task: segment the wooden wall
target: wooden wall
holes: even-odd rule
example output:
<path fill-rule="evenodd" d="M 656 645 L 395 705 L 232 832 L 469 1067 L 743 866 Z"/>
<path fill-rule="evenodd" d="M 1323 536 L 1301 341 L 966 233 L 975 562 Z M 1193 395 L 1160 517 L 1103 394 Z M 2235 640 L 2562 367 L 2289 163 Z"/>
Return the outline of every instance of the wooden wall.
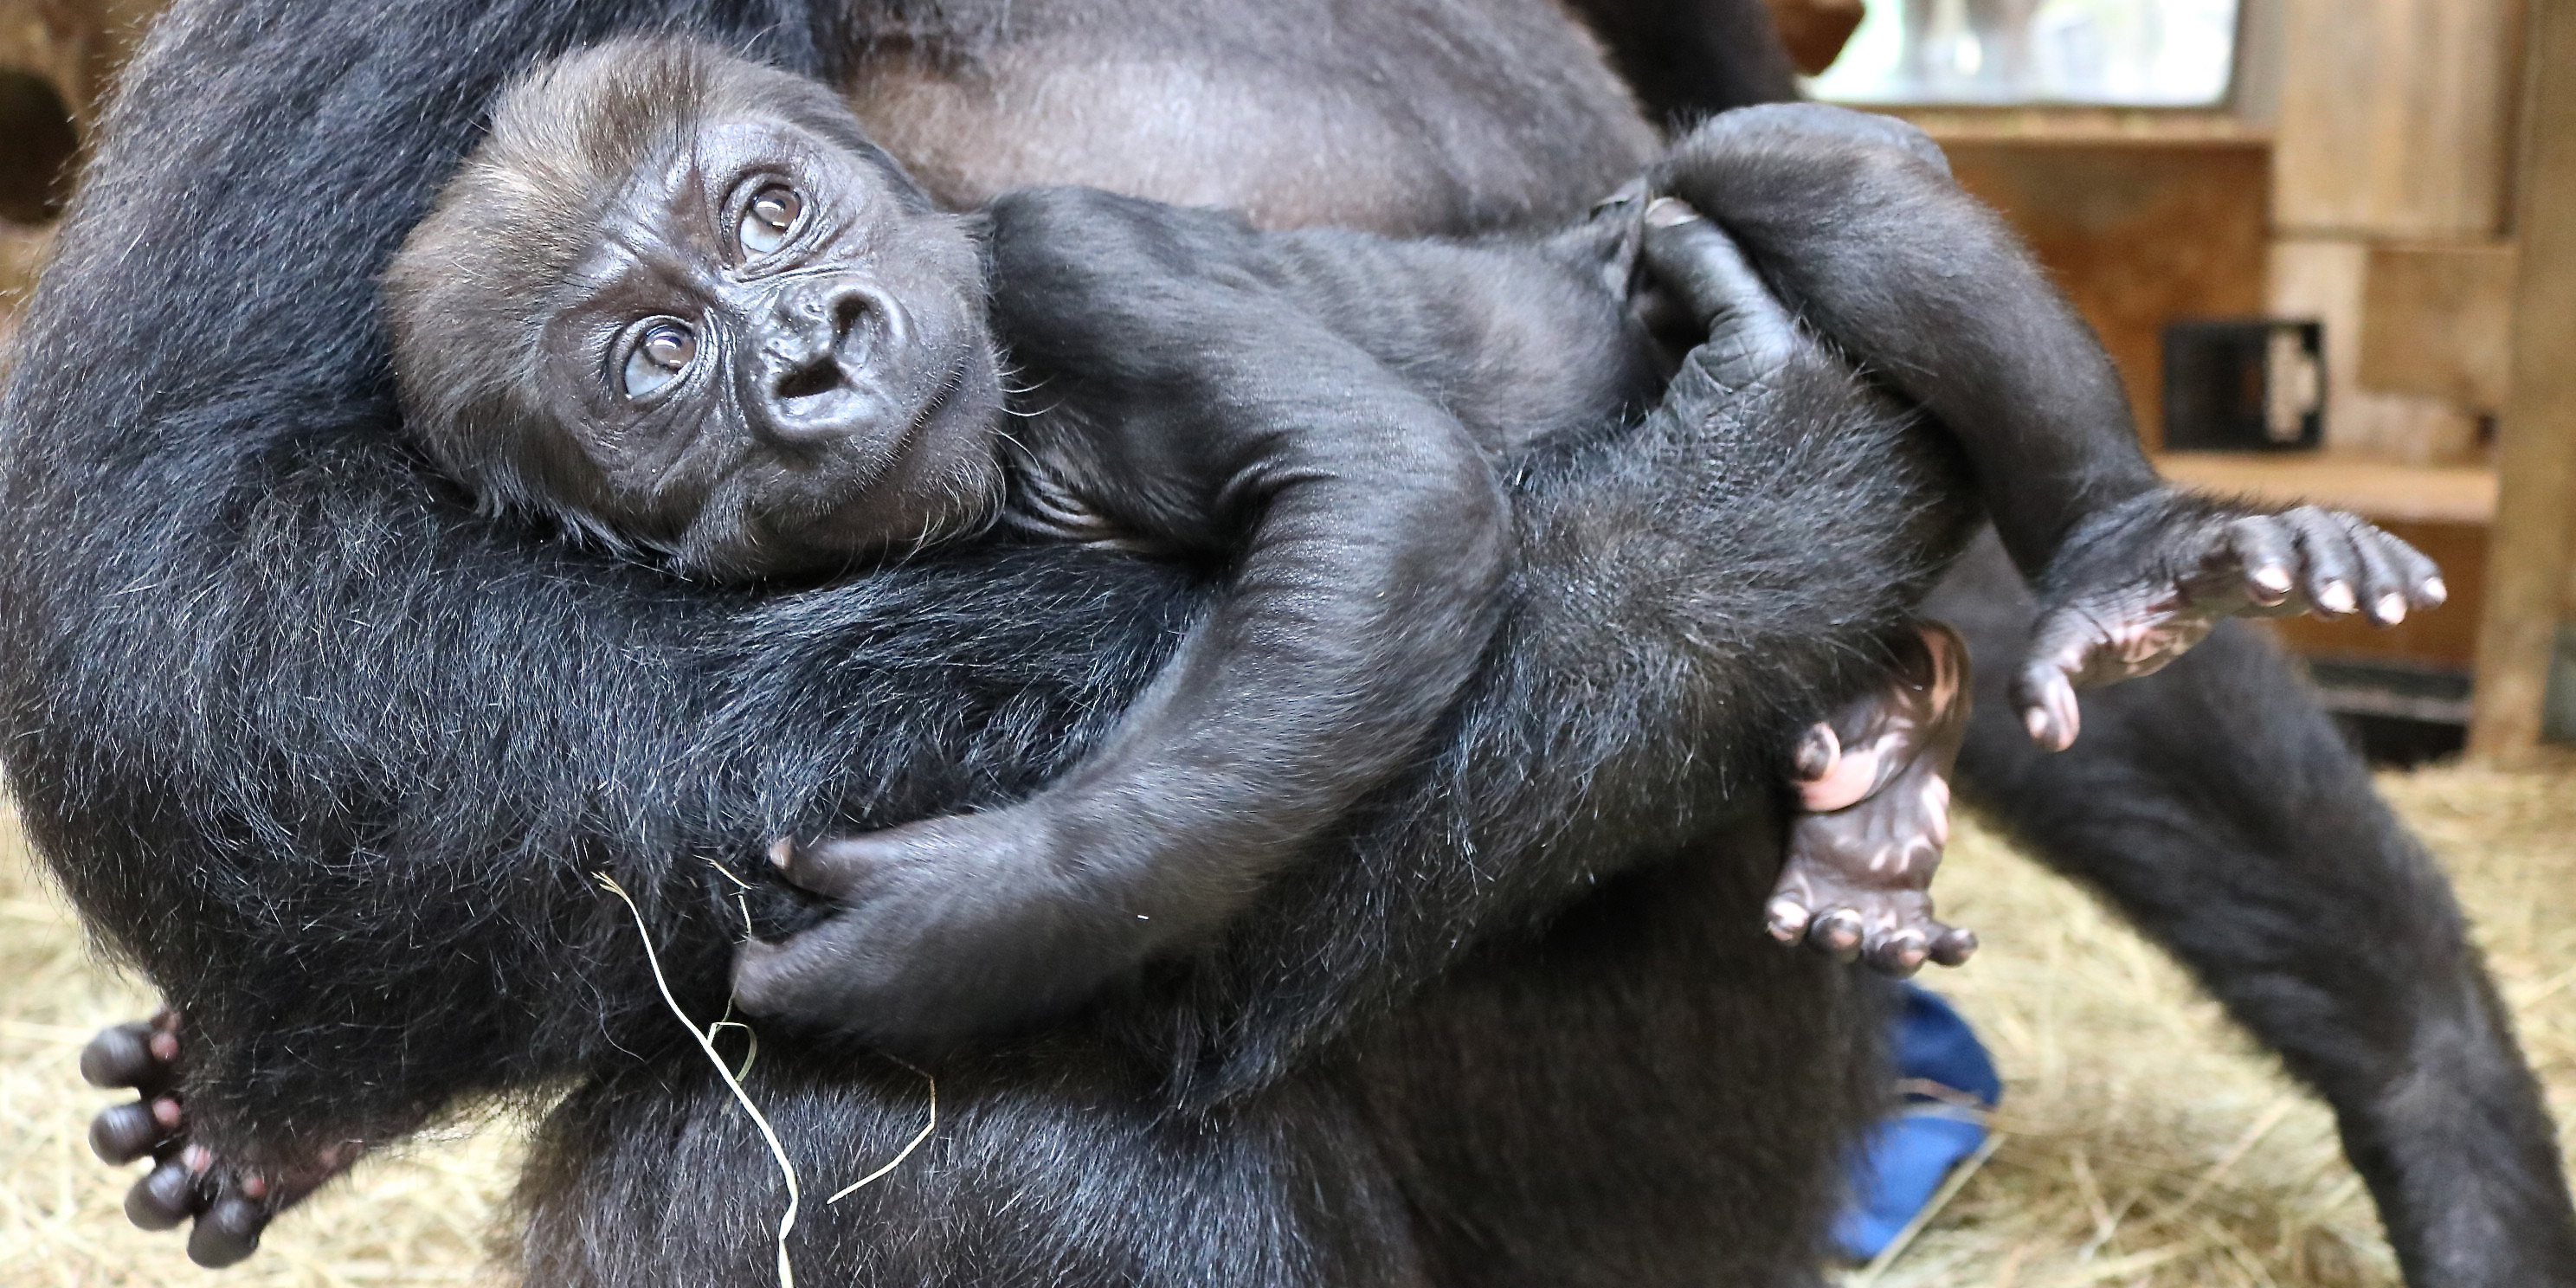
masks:
<path fill-rule="evenodd" d="M 2040 137 L 1954 138 L 1944 143 L 1962 185 L 2006 214 L 2099 333 L 2119 365 L 2150 448 L 2161 442 L 2161 335 L 2166 323 L 2177 318 L 2250 315 L 2263 311 L 2269 154 L 2261 140 L 2222 137 L 2196 140 Z"/>

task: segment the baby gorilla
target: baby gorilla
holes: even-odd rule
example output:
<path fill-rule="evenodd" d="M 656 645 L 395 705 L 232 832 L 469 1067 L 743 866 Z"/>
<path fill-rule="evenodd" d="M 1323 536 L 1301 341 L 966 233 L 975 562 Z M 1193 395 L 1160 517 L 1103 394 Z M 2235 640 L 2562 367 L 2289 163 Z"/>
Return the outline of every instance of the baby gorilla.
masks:
<path fill-rule="evenodd" d="M 2134 447 L 2120 390 L 2098 348 L 1990 216 L 1951 185 L 1927 139 L 1893 123 L 1822 108 L 1758 109 L 1721 118 L 1678 145 L 1649 185 L 1682 201 L 1613 200 L 1592 222 L 1546 239 L 1405 242 L 1341 231 L 1257 232 L 1237 217 L 1068 188 L 1012 193 L 967 216 L 938 211 L 825 87 L 686 41 L 626 41 L 570 56 L 507 90 L 484 141 L 394 262 L 387 286 L 406 416 L 429 453 L 492 509 L 533 514 L 710 578 L 823 574 L 1004 523 L 1039 538 L 1112 542 L 1228 568 L 1230 585 L 1100 745 L 1037 795 L 1011 806 L 773 851 L 790 881 L 842 904 L 834 919 L 783 944 L 746 944 L 734 980 L 747 1009 L 899 1045 L 1012 1025 L 1077 1001 L 1120 973 L 1213 929 L 1416 750 L 1465 683 L 1496 623 L 1513 531 L 1496 457 L 1553 435 L 1614 431 L 1671 369 L 1633 290 L 1640 258 L 1725 383 L 1759 381 L 1798 339 L 1792 319 L 1702 211 L 1737 236 L 1806 314 L 1954 432 L 2015 554 L 2047 572 L 2049 649 L 2027 688 L 2035 736 L 2072 737 L 2071 679 L 2095 682 L 2159 666 L 2224 612 L 2352 601 L 2431 604 L 2439 584 L 2420 556 L 2353 519 L 2307 512 L 2261 517 L 2162 488 Z M 1811 804 L 1832 807 L 1897 775 L 1911 784 L 1857 824 L 1801 823 L 1773 927 L 1896 970 L 1963 956 L 1970 941 L 1930 920 L 1928 883 L 1963 699 L 1954 637 L 1928 631 L 1891 688 L 1810 734 L 1795 758 Z M 1930 332 L 1946 361 L 1915 361 Z"/>

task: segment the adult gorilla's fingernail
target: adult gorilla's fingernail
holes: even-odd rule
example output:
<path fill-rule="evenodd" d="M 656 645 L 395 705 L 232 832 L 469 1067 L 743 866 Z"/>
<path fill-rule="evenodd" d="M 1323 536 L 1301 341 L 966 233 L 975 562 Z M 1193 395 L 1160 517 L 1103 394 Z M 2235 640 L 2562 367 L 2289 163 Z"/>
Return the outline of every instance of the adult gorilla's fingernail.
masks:
<path fill-rule="evenodd" d="M 2050 722 L 2047 713 L 2042 707 L 2034 706 L 2024 710 L 2024 721 L 2027 732 L 2034 742 L 2044 744 L 2048 742 Z"/>
<path fill-rule="evenodd" d="M 2358 606 L 2357 596 L 2350 584 L 2340 581 L 2327 583 L 2318 594 L 2317 601 L 2321 607 L 2335 613 L 2352 613 Z"/>
<path fill-rule="evenodd" d="M 2287 594 L 2292 587 L 2292 579 L 2287 569 L 2278 565 L 2269 565 L 2256 569 L 2251 575 L 2251 580 L 2259 590 L 2275 596 Z"/>
<path fill-rule="evenodd" d="M 2393 592 L 2381 597 L 2374 606 L 2374 616 L 2384 624 L 2394 625 L 2403 621 L 2407 611 L 2403 597 Z"/>
<path fill-rule="evenodd" d="M 2447 587 L 2445 582 L 2439 575 L 2425 580 L 2420 591 L 2420 597 L 2426 601 L 2428 605 L 2439 605 L 2447 601 Z"/>
<path fill-rule="evenodd" d="M 1817 722 L 1802 733 L 1793 751 L 1793 767 L 1800 779 L 1812 782 L 1824 779 L 1832 773 L 1840 758 L 1841 749 L 1838 736 L 1828 723 Z"/>
<path fill-rule="evenodd" d="M 792 864 L 794 853 L 794 841 L 790 838 L 782 837 L 773 841 L 767 851 L 768 860 L 775 867 L 785 871 Z"/>

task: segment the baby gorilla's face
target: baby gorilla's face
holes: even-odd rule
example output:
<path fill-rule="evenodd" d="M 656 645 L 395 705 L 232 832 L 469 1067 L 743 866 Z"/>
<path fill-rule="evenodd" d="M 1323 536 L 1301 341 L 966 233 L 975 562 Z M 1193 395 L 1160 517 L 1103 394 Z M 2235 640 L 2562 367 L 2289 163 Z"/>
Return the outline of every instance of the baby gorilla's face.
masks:
<path fill-rule="evenodd" d="M 994 426 L 1000 400 L 977 249 L 959 219 L 905 201 L 896 176 L 833 140 L 779 120 L 708 120 L 635 179 L 602 219 L 596 247 L 572 276 L 543 332 L 542 396 L 568 452 L 585 461 L 602 492 L 595 510 L 617 516 L 617 525 L 705 569 L 747 574 L 841 561 L 951 532 L 988 514 L 997 492 Z"/>

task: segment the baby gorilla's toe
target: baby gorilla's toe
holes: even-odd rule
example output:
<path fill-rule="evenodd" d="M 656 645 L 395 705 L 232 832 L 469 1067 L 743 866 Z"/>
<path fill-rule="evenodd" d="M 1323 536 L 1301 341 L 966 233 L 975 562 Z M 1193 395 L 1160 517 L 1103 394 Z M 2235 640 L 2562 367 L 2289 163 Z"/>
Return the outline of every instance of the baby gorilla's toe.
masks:
<path fill-rule="evenodd" d="M 1865 939 L 1865 923 L 1860 913 L 1850 908 L 1833 908 L 1815 918 L 1807 934 L 1807 943 L 1838 961 L 1848 963 L 1857 959 Z"/>
<path fill-rule="evenodd" d="M 1917 972 L 1929 957 L 1930 937 L 1923 931 L 1910 926 L 1887 930 L 1872 936 L 1865 950 L 1866 960 L 1874 971 L 1895 978 L 1908 978 Z"/>

